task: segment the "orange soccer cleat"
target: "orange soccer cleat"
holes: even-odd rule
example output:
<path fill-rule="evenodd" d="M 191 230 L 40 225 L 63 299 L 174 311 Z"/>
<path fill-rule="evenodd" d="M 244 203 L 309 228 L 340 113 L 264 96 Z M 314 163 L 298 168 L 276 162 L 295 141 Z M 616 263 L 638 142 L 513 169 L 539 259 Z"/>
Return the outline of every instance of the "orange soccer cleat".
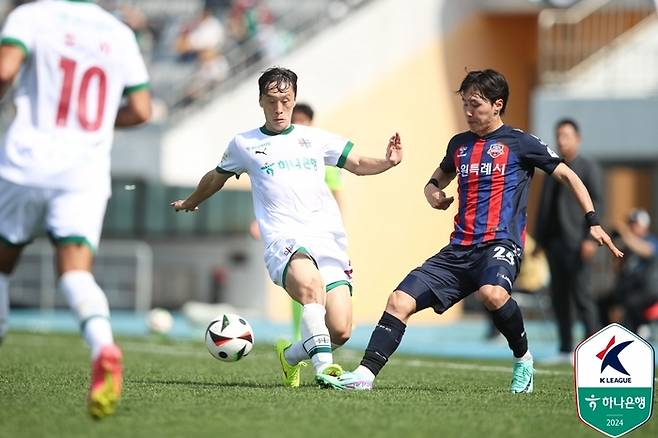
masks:
<path fill-rule="evenodd" d="M 113 413 L 120 398 L 122 386 L 122 351 L 115 345 L 108 345 L 103 347 L 100 353 L 93 363 L 92 368 L 91 384 L 87 400 L 88 409 L 91 416 L 98 419 L 102 418 Z"/>

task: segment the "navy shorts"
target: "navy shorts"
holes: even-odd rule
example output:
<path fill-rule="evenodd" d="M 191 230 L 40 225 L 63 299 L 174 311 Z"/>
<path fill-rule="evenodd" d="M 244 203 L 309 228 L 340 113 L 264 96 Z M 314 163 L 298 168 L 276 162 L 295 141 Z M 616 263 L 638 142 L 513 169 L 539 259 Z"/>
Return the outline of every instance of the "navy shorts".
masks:
<path fill-rule="evenodd" d="M 496 285 L 504 287 L 509 293 L 518 274 L 520 266 L 522 251 L 516 244 L 509 240 L 498 240 L 468 246 L 452 245 L 446 246 L 438 253 L 427 260 L 422 265 L 409 273 L 396 288 L 416 298 L 416 312 L 432 306 L 436 313 L 442 314 L 453 305 L 485 285 Z"/>

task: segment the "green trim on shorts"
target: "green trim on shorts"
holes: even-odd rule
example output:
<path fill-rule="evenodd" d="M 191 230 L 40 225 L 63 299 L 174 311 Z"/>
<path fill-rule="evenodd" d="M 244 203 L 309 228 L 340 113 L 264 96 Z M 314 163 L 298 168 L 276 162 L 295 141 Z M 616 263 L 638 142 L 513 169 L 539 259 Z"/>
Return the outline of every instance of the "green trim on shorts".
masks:
<path fill-rule="evenodd" d="M 50 238 L 52 242 L 55 246 L 72 245 L 85 245 L 91 249 L 92 253 L 96 253 L 96 249 L 86 237 L 82 236 L 77 236 L 57 237 L 50 233 L 48 233 Z"/>
<path fill-rule="evenodd" d="M 343 168 L 347 159 L 347 157 L 351 150 L 354 145 L 351 141 L 348 141 L 344 148 L 342 153 L 336 165 L 336 167 Z"/>
<path fill-rule="evenodd" d="M 18 46 L 24 53 L 26 57 L 29 56 L 29 51 L 25 43 L 22 41 L 16 38 L 9 37 L 5 37 L 0 40 L 0 45 L 9 45 Z"/>
<path fill-rule="evenodd" d="M 336 288 L 337 287 L 344 285 L 348 286 L 350 292 L 350 296 L 352 296 L 352 289 L 353 289 L 352 285 L 349 281 L 345 280 L 341 280 L 330 283 L 325 287 L 327 293 Z"/>
<path fill-rule="evenodd" d="M 0 236 L 0 244 L 2 244 L 7 247 L 18 248 L 22 247 L 32 242 L 30 241 L 32 240 L 25 241 L 27 242 L 18 243 L 14 243 L 9 240 L 3 236 L 1 234 Z"/>
<path fill-rule="evenodd" d="M 80 331 L 83 331 L 87 323 L 91 320 L 95 318 L 101 318 L 105 319 L 109 321 L 110 319 L 108 316 L 104 315 L 91 315 L 80 322 Z"/>
<path fill-rule="evenodd" d="M 285 281 L 288 269 L 292 259 L 295 254 L 300 253 L 306 254 L 313 262 L 314 263 L 316 267 L 318 267 L 317 263 L 308 250 L 304 247 L 300 247 L 293 253 L 292 253 L 286 265 L 282 274 L 282 281 L 281 285 L 285 290 Z"/>

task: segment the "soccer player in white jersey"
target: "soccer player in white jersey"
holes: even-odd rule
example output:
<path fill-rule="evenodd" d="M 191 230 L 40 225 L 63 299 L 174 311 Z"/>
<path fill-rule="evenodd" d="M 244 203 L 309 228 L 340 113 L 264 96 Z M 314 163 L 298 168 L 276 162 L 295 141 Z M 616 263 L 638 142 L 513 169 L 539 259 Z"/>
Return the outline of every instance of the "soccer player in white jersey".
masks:
<path fill-rule="evenodd" d="M 44 0 L 19 6 L 7 16 L 0 42 L 0 97 L 5 94 L 16 77 L 20 75 L 14 98 L 17 114 L 0 147 L 0 291 L 0 339 L 7 330 L 8 300 L 8 280 L 25 245 L 31 241 L 38 229 L 44 227 L 56 248 L 57 286 L 65 296 L 79 323 L 84 338 L 91 348 L 92 362 L 91 384 L 87 398 L 89 412 L 94 418 L 113 413 L 121 392 L 122 378 L 122 353 L 113 342 L 107 299 L 91 273 L 94 252 L 98 244 L 107 201 L 110 195 L 110 152 L 114 128 L 140 124 L 150 118 L 151 106 L 147 72 L 133 34 L 129 28 L 94 3 L 81 1 Z M 122 95 L 126 95 L 126 103 L 120 107 Z"/>
<path fill-rule="evenodd" d="M 300 369 L 304 360 L 310 358 L 316 373 L 316 381 L 320 386 L 332 387 L 343 370 L 333 363 L 332 350 L 345 343 L 351 335 L 352 316 L 351 293 L 351 267 L 346 251 L 347 240 L 338 207 L 324 180 L 325 165 L 338 166 L 358 175 L 372 175 L 381 173 L 399 164 L 402 158 L 402 147 L 397 133 L 390 137 L 384 158 L 379 159 L 360 156 L 352 151 L 353 143 L 342 137 L 312 127 L 290 124 L 297 92 L 297 74 L 287 69 L 274 67 L 265 71 L 259 79 L 259 102 L 264 112 L 265 124 L 261 127 L 236 135 L 230 142 L 219 165 L 204 176 L 196 189 L 187 199 L 171 203 L 176 210 L 194 211 L 200 203 L 222 188 L 230 177 L 247 173 L 251 180 L 255 214 L 265 246 L 265 262 L 272 280 L 302 305 L 302 340 L 294 344 L 285 341 L 277 343 L 276 349 L 282 367 L 284 384 L 296 388 L 300 383 Z"/>

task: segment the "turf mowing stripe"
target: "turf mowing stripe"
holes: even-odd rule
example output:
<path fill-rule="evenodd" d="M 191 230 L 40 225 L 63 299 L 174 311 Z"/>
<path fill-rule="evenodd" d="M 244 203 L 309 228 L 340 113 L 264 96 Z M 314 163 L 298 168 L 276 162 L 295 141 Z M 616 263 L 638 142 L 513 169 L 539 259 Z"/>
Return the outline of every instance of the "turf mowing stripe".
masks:
<path fill-rule="evenodd" d="M 431 360 L 413 359 L 403 359 L 401 358 L 392 360 L 391 365 L 396 366 L 425 367 L 464 370 L 474 370 L 476 371 L 509 373 L 511 367 L 450 362 L 442 362 L 439 357 L 436 361 Z M 130 351 L 138 353 L 146 353 L 175 356 L 183 356 L 206 357 L 209 354 L 201 349 L 196 349 L 182 348 L 178 346 L 157 345 L 134 342 L 121 342 L 120 347 L 125 351 Z M 360 353 L 354 350 L 346 350 L 340 349 L 337 354 L 343 359 L 353 360 L 360 358 Z M 573 375 L 572 371 L 537 369 L 534 371 L 539 374 L 569 376 Z M 46 341 L 40 336 L 36 336 L 29 342 L 39 344 L 52 342 Z M 251 353 L 249 357 L 263 358 L 270 355 L 255 353 Z M 658 381 L 658 376 L 655 380 Z"/>

